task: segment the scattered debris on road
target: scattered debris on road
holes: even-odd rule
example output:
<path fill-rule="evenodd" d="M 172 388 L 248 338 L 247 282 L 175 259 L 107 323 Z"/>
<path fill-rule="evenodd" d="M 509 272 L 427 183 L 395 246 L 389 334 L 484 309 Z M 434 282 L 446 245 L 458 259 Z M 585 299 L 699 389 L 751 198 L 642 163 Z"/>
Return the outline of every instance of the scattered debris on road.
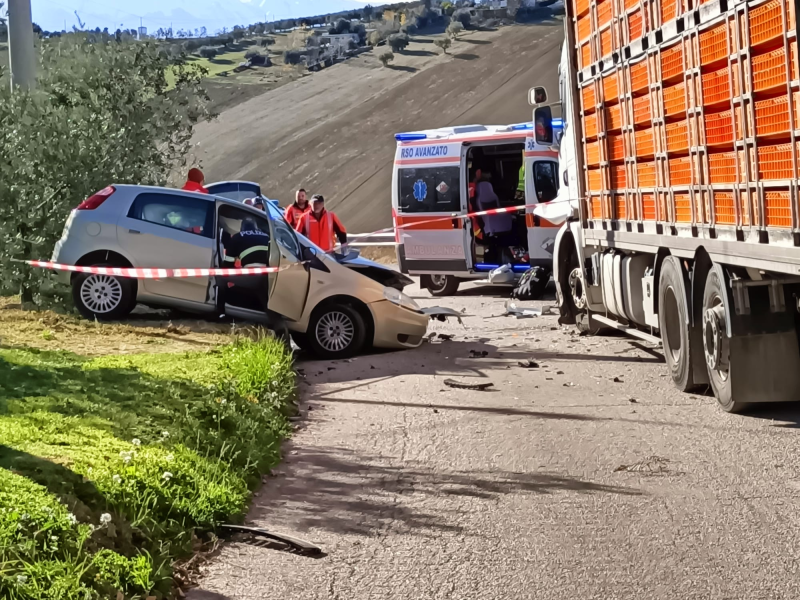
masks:
<path fill-rule="evenodd" d="M 472 383 L 462 382 L 451 379 L 445 379 L 443 383 L 447 386 L 452 388 L 459 389 L 474 390 L 483 391 L 493 387 L 494 384 L 490 382 L 484 383 Z"/>
<path fill-rule="evenodd" d="M 624 383 L 622 379 L 618 377 L 614 377 L 613 380 L 614 383 Z"/>
<path fill-rule="evenodd" d="M 516 301 L 507 301 L 505 307 L 506 313 L 502 316 L 515 316 L 517 319 L 538 317 L 550 313 L 550 307 L 526 307 L 520 306 Z"/>
<path fill-rule="evenodd" d="M 657 456 L 650 456 L 631 465 L 621 465 L 614 470 L 614 472 L 627 472 L 664 473 L 668 471 L 668 466 L 669 460 L 665 458 Z"/>
<path fill-rule="evenodd" d="M 631 403 L 638 403 L 638 401 L 634 398 L 630 398 L 629 401 Z"/>
<path fill-rule="evenodd" d="M 484 358 L 488 355 L 488 351 L 470 350 L 469 357 L 472 358 Z"/>
<path fill-rule="evenodd" d="M 221 524 L 220 529 L 233 533 L 242 533 L 265 538 L 283 543 L 299 553 L 310 556 L 317 556 L 325 554 L 321 548 L 301 539 L 274 533 L 262 528 L 237 525 Z"/>
<path fill-rule="evenodd" d="M 519 366 L 525 368 L 539 368 L 540 364 L 535 361 L 531 359 L 527 359 L 525 360 L 517 362 Z"/>

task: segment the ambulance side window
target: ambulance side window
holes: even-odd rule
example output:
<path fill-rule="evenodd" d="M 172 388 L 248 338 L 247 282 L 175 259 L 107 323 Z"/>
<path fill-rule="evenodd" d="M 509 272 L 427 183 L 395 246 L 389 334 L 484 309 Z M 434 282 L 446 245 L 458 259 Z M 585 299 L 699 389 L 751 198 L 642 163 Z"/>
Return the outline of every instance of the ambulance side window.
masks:
<path fill-rule="evenodd" d="M 534 185 L 538 202 L 549 202 L 556 198 L 558 190 L 558 163 L 551 161 L 539 161 L 534 163 Z"/>
<path fill-rule="evenodd" d="M 461 171 L 459 167 L 436 167 L 432 168 L 403 168 L 398 171 L 399 189 L 399 210 L 404 213 L 459 212 L 461 207 L 460 190 L 460 179 Z"/>

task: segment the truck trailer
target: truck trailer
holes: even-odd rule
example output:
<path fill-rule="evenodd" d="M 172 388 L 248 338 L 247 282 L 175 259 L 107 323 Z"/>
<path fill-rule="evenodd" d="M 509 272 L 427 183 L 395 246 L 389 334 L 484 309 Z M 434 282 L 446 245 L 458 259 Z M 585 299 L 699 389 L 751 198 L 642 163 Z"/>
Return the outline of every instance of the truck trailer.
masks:
<path fill-rule="evenodd" d="M 798 201 L 800 146 L 800 79 L 795 0 L 567 0 L 565 38 L 559 69 L 560 98 L 564 127 L 559 150 L 560 192 L 547 211 L 561 210 L 564 219 L 554 246 L 554 275 L 562 323 L 574 323 L 584 332 L 615 328 L 647 340 L 661 341 L 672 381 L 682 392 L 710 385 L 722 409 L 737 413 L 752 403 L 800 400 L 800 212 Z M 551 113 L 542 88 L 533 89 L 535 120 Z"/>

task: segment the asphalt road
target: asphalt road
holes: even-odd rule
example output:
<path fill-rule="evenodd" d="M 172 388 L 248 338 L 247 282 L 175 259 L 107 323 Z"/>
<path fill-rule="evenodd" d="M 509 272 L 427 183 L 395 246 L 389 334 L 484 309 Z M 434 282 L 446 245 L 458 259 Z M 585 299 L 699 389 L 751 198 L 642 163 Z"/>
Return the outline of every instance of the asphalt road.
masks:
<path fill-rule="evenodd" d="M 552 94 L 557 94 L 557 70 L 564 25 L 559 18 L 536 24 L 508 26 L 493 32 L 475 32 L 455 44 L 449 56 L 439 56 L 430 39 L 426 49 L 418 43 L 408 56 L 398 55 L 396 68 L 380 69 L 371 53 L 256 97 L 221 114 L 218 120 L 198 126 L 194 140 L 197 157 L 202 161 L 208 181 L 238 179 L 260 182 L 267 195 L 288 204 L 298 186 L 326 196 L 329 208 L 335 210 L 350 231 L 365 232 L 391 225 L 391 168 L 396 147 L 394 133 L 461 124 L 507 124 L 531 120 L 531 109 L 527 103 L 527 91 L 535 85 L 546 85 Z"/>
<path fill-rule="evenodd" d="M 285 463 L 257 496 L 247 521 L 320 544 L 328 555 L 318 560 L 243 541 L 228 544 L 205 567 L 200 587 L 189 594 L 190 600 L 278 599 L 284 600 L 505 599 L 795 599 L 800 597 L 797 550 L 800 545 L 800 466 L 799 409 L 795 406 L 766 407 L 744 417 L 724 414 L 711 397 L 678 393 L 668 380 L 660 351 L 623 337 L 579 337 L 557 326 L 555 316 L 519 320 L 502 316 L 505 299 L 470 289 L 453 298 L 434 302 L 423 292 L 413 293 L 422 305 L 444 304 L 467 312 L 463 323 L 436 324 L 431 330 L 454 335 L 451 341 L 436 340 L 412 351 L 363 356 L 346 363 L 303 362 L 303 422 L 287 450 Z M 490 391 L 457 390 L 443 385 L 445 379 L 494 384 Z M 534 359 L 539 368 L 522 368 L 518 362 Z M 471 351 L 488 355 L 471 359 Z"/>

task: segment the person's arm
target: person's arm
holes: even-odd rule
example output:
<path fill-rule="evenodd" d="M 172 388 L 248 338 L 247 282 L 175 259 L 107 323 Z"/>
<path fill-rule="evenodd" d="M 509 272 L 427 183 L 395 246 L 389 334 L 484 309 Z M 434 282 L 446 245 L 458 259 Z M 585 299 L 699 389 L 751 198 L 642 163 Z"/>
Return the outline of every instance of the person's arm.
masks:
<path fill-rule="evenodd" d="M 344 245 L 347 244 L 347 235 L 346 231 L 344 227 L 338 218 L 335 214 L 331 213 L 333 221 L 333 226 L 334 232 L 340 244 Z"/>
<path fill-rule="evenodd" d="M 306 235 L 304 231 L 305 229 L 305 223 L 307 218 L 307 214 L 303 214 L 297 221 L 296 224 L 292 224 L 289 220 L 290 225 L 292 225 L 296 231 L 304 235 Z"/>

